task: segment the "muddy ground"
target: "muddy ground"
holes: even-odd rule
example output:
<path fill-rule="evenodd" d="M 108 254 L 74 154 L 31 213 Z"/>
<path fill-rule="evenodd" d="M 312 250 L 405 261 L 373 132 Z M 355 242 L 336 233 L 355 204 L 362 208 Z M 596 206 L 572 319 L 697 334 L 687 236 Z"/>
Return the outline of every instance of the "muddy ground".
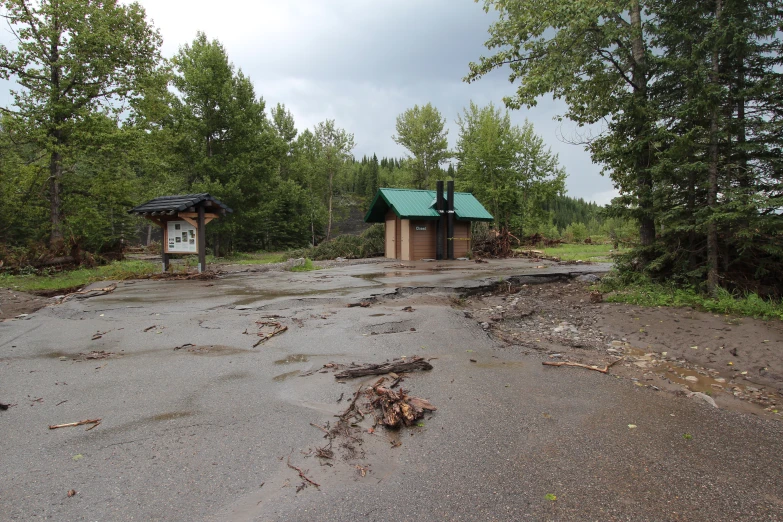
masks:
<path fill-rule="evenodd" d="M 521 346 L 531 352 L 547 352 L 551 361 L 570 361 L 603 367 L 614 362 L 609 373 L 634 380 L 636 385 L 676 393 L 700 392 L 712 397 L 718 406 L 758 414 L 779 417 L 783 406 L 783 323 L 702 312 L 689 308 L 641 307 L 618 303 L 592 302 L 602 298 L 586 282 L 573 281 L 538 285 L 501 285 L 495 292 L 476 295 L 456 301 L 454 305 L 463 308 L 465 315 L 476 320 L 490 336 L 509 346 Z M 578 368 L 562 368 L 563 371 L 586 371 Z"/>

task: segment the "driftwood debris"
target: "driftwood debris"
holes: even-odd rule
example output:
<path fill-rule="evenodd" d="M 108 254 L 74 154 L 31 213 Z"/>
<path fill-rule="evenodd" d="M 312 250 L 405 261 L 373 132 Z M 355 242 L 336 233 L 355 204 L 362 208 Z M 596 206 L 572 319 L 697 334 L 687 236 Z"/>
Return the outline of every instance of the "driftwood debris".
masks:
<path fill-rule="evenodd" d="M 301 479 L 314 486 L 317 488 L 320 488 L 320 485 L 306 476 L 305 471 L 298 467 L 291 464 L 290 461 L 290 454 L 287 461 L 288 467 L 298 472 Z"/>
<path fill-rule="evenodd" d="M 416 421 L 424 416 L 425 412 L 438 410 L 430 402 L 424 399 L 408 395 L 406 391 L 401 388 L 396 392 L 393 390 L 382 386 L 382 379 L 371 388 L 373 396 L 372 401 L 373 406 L 380 409 L 382 414 L 381 423 L 386 426 L 392 428 L 399 428 L 401 425 L 410 426 Z"/>
<path fill-rule="evenodd" d="M 265 342 L 274 336 L 282 333 L 288 330 L 288 327 L 278 321 L 270 320 L 260 320 L 255 322 L 260 327 L 257 335 L 261 338 L 253 345 L 254 348 Z M 270 327 L 272 331 L 269 331 Z"/>
<path fill-rule="evenodd" d="M 595 371 L 606 374 L 610 368 L 622 360 L 624 358 L 620 358 L 608 364 L 603 368 L 593 365 L 589 365 L 567 361 L 554 362 L 546 361 L 542 362 L 543 365 L 550 366 L 560 367 L 561 366 L 567 366 L 583 368 Z"/>
<path fill-rule="evenodd" d="M 381 364 L 369 364 L 358 366 L 348 367 L 341 371 L 334 374 L 335 378 L 339 379 L 360 377 L 372 375 L 381 375 L 391 373 L 398 373 L 408 372 L 416 370 L 432 370 L 433 368 L 431 364 L 421 357 L 414 356 L 413 358 L 407 359 L 397 359 Z"/>
<path fill-rule="evenodd" d="M 112 292 L 117 288 L 117 283 L 114 283 L 106 287 L 87 290 L 83 290 L 75 292 L 70 293 L 64 296 L 60 303 L 65 302 L 72 298 L 80 299 L 84 299 L 107 294 Z"/>
<path fill-rule="evenodd" d="M 92 426 L 85 431 L 91 430 L 100 424 L 102 419 L 87 419 L 89 420 L 84 420 L 76 422 L 67 423 L 63 424 L 49 425 L 49 429 L 52 430 L 60 428 L 80 426 L 81 425 L 92 424 Z"/>
<path fill-rule="evenodd" d="M 361 301 L 363 302 L 355 303 L 350 303 L 345 307 L 351 308 L 355 307 L 359 307 L 366 308 L 371 306 L 371 302 L 367 301 Z"/>

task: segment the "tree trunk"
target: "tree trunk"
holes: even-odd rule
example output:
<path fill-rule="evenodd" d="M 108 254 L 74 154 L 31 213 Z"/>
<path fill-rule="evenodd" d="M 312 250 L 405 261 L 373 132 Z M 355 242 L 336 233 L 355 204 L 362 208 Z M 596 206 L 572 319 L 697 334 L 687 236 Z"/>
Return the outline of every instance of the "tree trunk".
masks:
<path fill-rule="evenodd" d="M 647 103 L 647 81 L 646 58 L 641 15 L 641 8 L 639 0 L 633 0 L 630 10 L 631 27 L 633 32 L 631 42 L 633 61 L 633 73 L 634 95 L 636 110 L 635 118 L 637 119 L 634 140 L 642 144 L 642 148 L 636 154 L 635 166 L 637 182 L 637 195 L 639 212 L 640 240 L 642 246 L 649 246 L 653 244 L 655 239 L 655 230 L 653 200 L 653 183 L 650 171 L 651 153 L 646 133 L 649 126 L 644 108 Z"/>
<path fill-rule="evenodd" d="M 148 224 L 146 246 L 148 246 L 151 244 L 152 240 L 152 224 Z"/>
<path fill-rule="evenodd" d="M 50 217 L 51 223 L 50 246 L 55 248 L 63 243 L 63 237 L 61 207 L 61 190 L 62 168 L 62 158 L 60 152 L 56 150 L 51 154 L 50 163 Z"/>
<path fill-rule="evenodd" d="M 327 242 L 331 238 L 332 219 L 332 213 L 333 191 L 332 187 L 333 185 L 333 173 L 330 173 L 329 178 L 329 188 L 328 211 L 328 224 L 326 238 Z"/>
<path fill-rule="evenodd" d="M 719 250 L 717 226 L 714 220 L 714 216 L 717 206 L 718 182 L 718 122 L 720 107 L 718 101 L 714 99 L 710 117 L 709 145 L 708 184 L 707 203 L 710 210 L 707 226 L 707 263 L 708 267 L 707 282 L 709 292 L 714 295 L 718 287 L 719 281 L 718 267 L 719 263 Z M 713 45 L 711 79 L 712 89 L 717 92 L 719 77 L 719 41 L 717 37 Z M 720 22 L 722 7 L 722 0 L 716 0 L 715 15 L 716 22 Z"/>

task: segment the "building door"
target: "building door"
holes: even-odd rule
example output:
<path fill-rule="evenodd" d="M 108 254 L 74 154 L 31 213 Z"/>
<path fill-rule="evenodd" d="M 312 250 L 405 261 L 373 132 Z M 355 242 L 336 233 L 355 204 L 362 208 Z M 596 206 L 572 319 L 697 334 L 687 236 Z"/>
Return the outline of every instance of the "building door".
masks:
<path fill-rule="evenodd" d="M 402 234 L 401 219 L 398 217 L 396 217 L 395 222 L 395 258 L 401 261 L 402 257 Z"/>

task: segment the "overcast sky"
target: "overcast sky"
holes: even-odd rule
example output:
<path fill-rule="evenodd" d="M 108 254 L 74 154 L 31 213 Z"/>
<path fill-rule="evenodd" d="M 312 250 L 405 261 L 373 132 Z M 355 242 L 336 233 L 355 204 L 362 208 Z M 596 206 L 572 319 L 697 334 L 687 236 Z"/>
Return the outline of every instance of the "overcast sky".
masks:
<path fill-rule="evenodd" d="M 470 63 L 487 52 L 483 45 L 493 16 L 471 0 L 285 0 L 139 0 L 163 36 L 163 55 L 170 58 L 181 45 L 192 41 L 199 30 L 224 44 L 231 61 L 253 81 L 257 93 L 266 100 L 268 109 L 280 101 L 293 113 L 298 130 L 306 128 L 328 118 L 356 136 L 355 156 L 370 155 L 403 157 L 406 151 L 392 140 L 397 115 L 416 104 L 432 103 L 448 120 L 450 147 L 455 145 L 457 136 L 456 117 L 472 100 L 481 106 L 490 102 L 502 107 L 502 97 L 515 89 L 507 80 L 507 72 L 497 72 L 471 85 L 462 82 Z M 552 117 L 565 111 L 562 104 L 547 98 L 531 110 L 512 111 L 512 120 L 521 124 L 526 117 L 558 156 L 568 173 L 567 186 L 569 195 L 607 204 L 614 193 L 610 179 L 599 175 L 600 167 L 593 165 L 583 147 L 564 142 L 574 137 L 576 126 L 570 122 L 558 123 Z M 8 104 L 8 87 L 1 85 L 0 103 Z M 9 44 L 9 36 L 4 28 L 0 41 Z"/>

